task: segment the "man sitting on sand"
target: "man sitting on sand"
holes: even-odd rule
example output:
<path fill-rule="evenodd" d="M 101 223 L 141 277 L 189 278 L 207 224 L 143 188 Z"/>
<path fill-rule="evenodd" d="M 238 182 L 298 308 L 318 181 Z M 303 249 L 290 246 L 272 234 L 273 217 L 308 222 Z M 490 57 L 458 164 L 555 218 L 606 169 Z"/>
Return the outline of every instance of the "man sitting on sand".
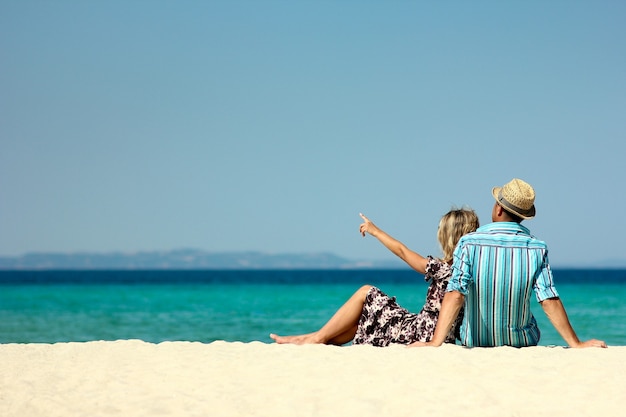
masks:
<path fill-rule="evenodd" d="M 510 346 L 521 347 L 537 345 L 541 335 L 535 319 L 530 310 L 530 300 L 533 292 L 552 324 L 570 347 L 607 347 L 604 341 L 593 339 L 581 343 L 573 329 L 554 285 L 548 259 L 548 250 L 546 244 L 532 236 L 527 228 L 521 225 L 521 221 L 535 217 L 535 191 L 529 184 L 519 179 L 514 179 L 502 187 L 493 187 L 492 194 L 496 201 L 492 210 L 492 222 L 461 238 L 454 252 L 453 270 L 442 305 L 433 338 L 428 342 L 416 342 L 408 346 L 441 346 L 444 341 L 462 306 L 464 306 L 464 315 L 460 332 L 461 344 L 470 347 Z"/>

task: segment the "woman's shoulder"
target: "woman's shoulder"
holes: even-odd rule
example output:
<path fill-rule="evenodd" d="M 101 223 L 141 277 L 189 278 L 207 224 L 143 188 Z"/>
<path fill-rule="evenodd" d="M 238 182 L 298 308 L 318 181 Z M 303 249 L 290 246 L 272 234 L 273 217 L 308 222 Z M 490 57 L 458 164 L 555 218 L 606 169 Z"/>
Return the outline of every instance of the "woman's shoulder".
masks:
<path fill-rule="evenodd" d="M 432 279 L 435 280 L 449 277 L 451 273 L 451 266 L 447 263 L 440 259 L 428 255 L 427 259 L 427 263 L 425 273 L 425 278 L 427 281 Z"/>

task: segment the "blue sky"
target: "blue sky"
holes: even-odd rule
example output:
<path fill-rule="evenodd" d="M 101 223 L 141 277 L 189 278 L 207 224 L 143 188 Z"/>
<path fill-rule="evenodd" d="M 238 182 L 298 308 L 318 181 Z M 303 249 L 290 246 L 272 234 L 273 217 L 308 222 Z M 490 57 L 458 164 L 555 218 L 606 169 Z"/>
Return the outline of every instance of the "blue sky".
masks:
<path fill-rule="evenodd" d="M 483 2 L 265 1 L 56 1 L 0 1 L 0 256 L 39 252 L 105 252 L 194 248 L 212 251 L 254 250 L 275 253 L 330 252 L 353 259 L 385 259 L 393 257 L 373 239 L 358 235 L 359 211 L 419 253 L 439 255 L 435 229 L 441 215 L 454 206 L 472 206 L 485 224 L 491 219 L 491 188 L 519 176 L 537 189 L 537 218 L 524 223 L 550 246 L 550 258 L 554 266 L 626 264 L 625 180 L 626 176 L 626 3 L 619 1 Z"/>

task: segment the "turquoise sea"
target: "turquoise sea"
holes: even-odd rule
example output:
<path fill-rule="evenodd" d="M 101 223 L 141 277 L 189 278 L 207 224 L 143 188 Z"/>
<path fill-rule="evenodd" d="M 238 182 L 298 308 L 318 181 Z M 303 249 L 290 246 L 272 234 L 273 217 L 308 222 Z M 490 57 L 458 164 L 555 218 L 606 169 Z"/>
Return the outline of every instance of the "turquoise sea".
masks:
<path fill-rule="evenodd" d="M 421 275 L 408 270 L 370 270 L 184 271 L 0 271 L 0 343 L 45 343 L 102 340 L 139 339 L 150 342 L 175 341 L 211 342 L 216 340 L 270 342 L 269 333 L 288 334 L 310 332 L 320 327 L 361 284 L 373 284 L 397 298 L 399 303 L 412 311 L 419 311 L 424 301 L 426 285 Z M 555 281 L 574 328 L 581 339 L 596 338 L 605 340 L 609 345 L 626 345 L 626 270 L 613 269 L 609 270 L 554 270 Z M 563 341 L 549 323 L 538 303 L 533 303 L 533 310 L 542 331 L 541 345 L 564 345 Z"/>

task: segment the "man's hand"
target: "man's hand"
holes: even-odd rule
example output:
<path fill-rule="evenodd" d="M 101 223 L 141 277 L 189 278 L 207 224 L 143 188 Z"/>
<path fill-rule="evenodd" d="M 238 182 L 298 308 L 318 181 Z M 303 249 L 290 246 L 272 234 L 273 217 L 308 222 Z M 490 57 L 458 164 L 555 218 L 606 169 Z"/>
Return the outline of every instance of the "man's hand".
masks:
<path fill-rule="evenodd" d="M 587 341 L 581 342 L 579 344 L 571 346 L 573 348 L 586 348 L 593 347 L 606 348 L 608 347 L 604 341 L 595 339 L 592 339 Z"/>
<path fill-rule="evenodd" d="M 418 341 L 412 343 L 407 346 L 408 348 L 417 347 L 439 347 L 439 345 L 436 345 L 431 342 L 422 342 Z"/>

